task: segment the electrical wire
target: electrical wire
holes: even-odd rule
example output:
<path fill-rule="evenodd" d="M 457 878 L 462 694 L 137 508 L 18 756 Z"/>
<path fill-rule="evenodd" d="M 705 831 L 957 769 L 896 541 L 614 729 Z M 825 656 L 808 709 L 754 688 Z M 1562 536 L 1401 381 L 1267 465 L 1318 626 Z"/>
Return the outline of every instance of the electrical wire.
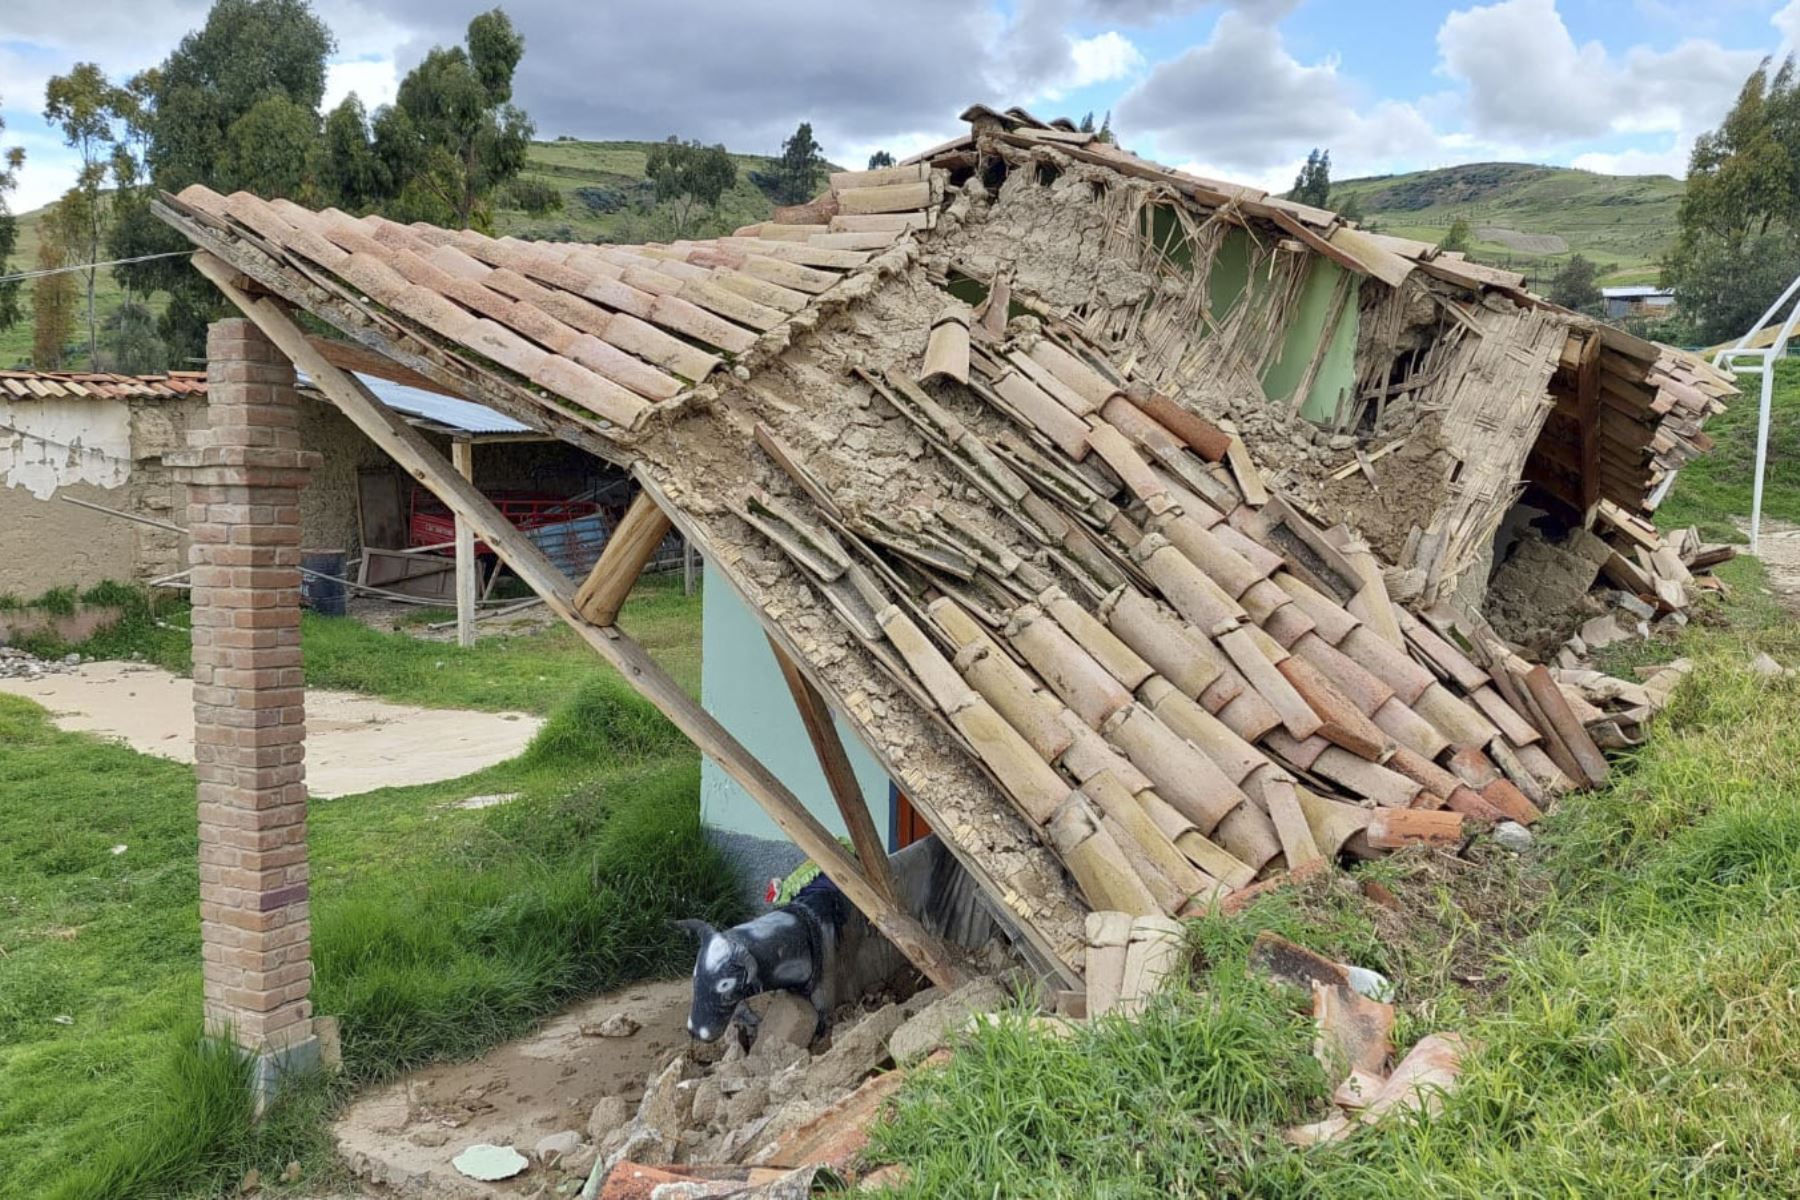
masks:
<path fill-rule="evenodd" d="M 193 252 L 184 250 L 158 253 L 101 262 L 19 272 L 0 276 L 0 284 L 39 278 L 60 274 L 78 272 L 103 267 L 123 265 L 171 257 L 185 257 Z"/>

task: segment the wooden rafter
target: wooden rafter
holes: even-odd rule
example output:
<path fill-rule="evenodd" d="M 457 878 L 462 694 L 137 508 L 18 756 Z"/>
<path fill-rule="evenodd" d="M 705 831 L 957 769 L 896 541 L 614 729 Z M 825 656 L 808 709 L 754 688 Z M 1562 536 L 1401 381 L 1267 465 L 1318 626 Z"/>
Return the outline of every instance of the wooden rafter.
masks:
<path fill-rule="evenodd" d="M 645 567 L 671 529 L 671 521 L 648 493 L 640 492 L 633 500 L 625 516 L 607 539 L 604 549 L 575 596 L 575 608 L 587 621 L 600 626 L 611 626 L 629 593 Z"/>
<path fill-rule="evenodd" d="M 768 642 L 790 691 L 833 798 L 845 823 L 863 869 L 869 880 L 891 900 L 898 901 L 898 894 L 884 847 L 834 723 L 833 716 L 822 695 L 773 638 Z"/>
<path fill-rule="evenodd" d="M 274 342 L 361 431 L 456 514 L 604 660 L 746 790 L 794 843 L 814 860 L 885 936 L 936 985 L 950 989 L 966 976 L 954 953 L 872 885 L 841 845 L 776 776 L 680 687 L 643 647 L 615 626 L 597 627 L 576 611 L 574 583 L 445 460 L 423 436 L 377 399 L 352 375 L 331 364 L 319 353 L 282 305 L 268 296 L 253 296 L 237 286 L 237 274 L 230 265 L 203 250 L 192 258 L 197 269 Z"/>

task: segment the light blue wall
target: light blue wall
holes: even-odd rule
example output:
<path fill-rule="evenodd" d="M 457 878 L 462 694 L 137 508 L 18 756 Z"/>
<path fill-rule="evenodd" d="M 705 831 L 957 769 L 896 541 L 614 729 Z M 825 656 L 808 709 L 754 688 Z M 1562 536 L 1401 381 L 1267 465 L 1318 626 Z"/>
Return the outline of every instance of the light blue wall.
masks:
<path fill-rule="evenodd" d="M 763 630 L 738 595 L 709 563 L 706 568 L 703 602 L 702 705 L 775 774 L 831 830 L 842 837 L 847 833 Z M 703 821 L 716 828 L 771 840 L 787 838 L 754 800 L 710 759 L 704 759 L 702 771 L 701 799 Z M 889 780 L 871 754 L 840 719 L 837 729 L 878 829 L 886 840 L 890 819 Z"/>

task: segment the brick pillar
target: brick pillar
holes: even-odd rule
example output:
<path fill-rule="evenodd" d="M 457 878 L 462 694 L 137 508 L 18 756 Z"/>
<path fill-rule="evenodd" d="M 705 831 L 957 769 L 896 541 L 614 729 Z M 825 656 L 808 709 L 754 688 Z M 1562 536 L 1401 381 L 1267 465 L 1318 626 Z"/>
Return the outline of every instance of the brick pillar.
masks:
<path fill-rule="evenodd" d="M 236 318 L 213 323 L 208 336 L 208 430 L 191 433 L 189 450 L 169 457 L 188 489 L 205 1018 L 209 1034 L 232 1037 L 258 1058 L 258 1098 L 267 1100 L 285 1070 L 312 1065 L 319 1058 L 309 998 L 311 978 L 304 744 L 305 732 L 299 624 L 300 489 L 320 455 L 300 449 L 293 367 L 250 321 Z"/>

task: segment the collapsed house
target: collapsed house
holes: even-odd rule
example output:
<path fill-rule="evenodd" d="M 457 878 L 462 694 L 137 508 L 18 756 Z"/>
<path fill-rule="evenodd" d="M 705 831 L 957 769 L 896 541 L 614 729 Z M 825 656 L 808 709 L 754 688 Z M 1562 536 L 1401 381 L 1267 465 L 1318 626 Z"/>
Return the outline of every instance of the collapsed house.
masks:
<path fill-rule="evenodd" d="M 725 238 L 630 247 L 531 243 L 190 188 L 155 209 L 199 248 L 196 265 L 324 394 L 506 560 L 586 642 L 695 740 L 935 983 L 956 984 L 960 958 L 896 903 L 880 841 L 843 766 L 833 718 L 863 744 L 982 890 L 1022 958 L 1053 987 L 1081 983 L 1089 910 L 1198 915 L 1343 855 L 1461 841 L 1467 822 L 1530 821 L 1558 793 L 1604 779 L 1607 764 L 1564 690 L 1491 631 L 1480 611 L 1497 535 L 1521 498 L 1606 545 L 1637 602 L 1672 611 L 1686 599 L 1648 514 L 1730 386 L 1710 367 L 1532 297 L 1518 276 L 1357 227 L 1315 208 L 1155 166 L 1062 124 L 975 107 L 969 134 L 897 167 L 834 175 L 823 197 Z M 625 590 L 672 523 L 753 613 L 773 646 L 857 849 L 844 852 L 804 804 L 615 625 Z M 480 403 L 629 470 L 643 492 L 584 581 L 560 572 L 294 321 L 302 310 L 373 352 L 364 364 Z M 249 863 L 229 902 L 250 894 L 256 920 L 234 918 L 221 885 L 203 884 L 208 939 L 264 953 L 206 991 L 213 1020 L 283 1010 L 282 1046 L 302 1045 L 311 1010 L 270 929 L 306 920 L 303 859 Z M 199 503 L 244 504 L 304 477 L 304 447 L 276 424 L 197 444 L 187 457 Z M 203 856 L 209 810 L 253 830 L 304 814 L 258 806 L 239 772 L 227 788 L 202 772 Z M 197 567 L 196 611 L 235 601 Z M 219 351 L 268 362 L 236 326 Z M 217 519 L 255 522 L 253 506 Z"/>

